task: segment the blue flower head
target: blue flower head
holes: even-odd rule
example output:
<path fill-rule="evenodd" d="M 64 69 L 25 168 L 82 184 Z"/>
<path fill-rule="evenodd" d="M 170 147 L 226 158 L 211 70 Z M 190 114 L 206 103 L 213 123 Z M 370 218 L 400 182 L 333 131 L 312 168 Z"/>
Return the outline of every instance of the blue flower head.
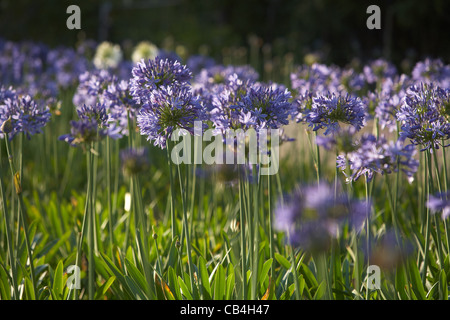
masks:
<path fill-rule="evenodd" d="M 188 84 L 192 77 L 191 71 L 177 60 L 166 59 L 164 60 L 157 56 L 155 59 L 146 61 L 142 60 L 132 69 L 132 77 L 130 81 L 130 91 L 132 96 L 136 103 L 142 105 L 148 102 L 153 91 L 154 91 L 162 87 L 172 86 L 184 86 Z"/>
<path fill-rule="evenodd" d="M 147 103 L 141 108 L 137 118 L 137 124 L 140 129 L 141 134 L 147 136 L 147 140 L 153 140 L 154 144 L 163 148 L 166 146 L 166 140 L 171 137 L 172 133 L 177 129 L 183 129 L 194 135 L 194 121 L 199 120 L 205 120 L 204 111 L 198 97 L 193 95 L 188 87 L 169 86 L 167 87 L 162 87 L 152 92 Z"/>
<path fill-rule="evenodd" d="M 279 230 L 287 233 L 287 239 L 290 244 L 302 247 L 302 248 L 311 252 L 325 251 L 330 248 L 331 241 L 337 234 L 340 228 L 348 221 L 349 226 L 359 232 L 361 229 L 365 220 L 370 213 L 371 201 L 362 201 L 358 199 L 349 198 L 347 194 L 340 191 L 337 194 L 334 187 L 322 181 L 319 185 L 310 185 L 302 186 L 289 195 L 285 199 L 284 204 L 278 204 L 274 214 L 275 218 L 274 223 L 275 228 Z"/>
<path fill-rule="evenodd" d="M 15 95 L 13 91 L 10 91 L 2 94 L 7 97 L 2 103 L 0 100 L 0 120 L 3 124 L 7 119 L 11 119 L 11 129 L 9 137 L 11 140 L 17 133 L 24 133 L 29 140 L 32 135 L 42 132 L 43 127 L 50 121 L 51 114 L 49 108 L 39 105 L 28 95 L 19 97 Z M 1 137 L 3 138 L 3 132 Z"/>
<path fill-rule="evenodd" d="M 408 90 L 403 103 L 397 113 L 397 119 L 402 123 L 400 135 L 405 138 L 409 138 L 414 145 L 422 145 L 421 151 L 432 148 L 438 149 L 444 143 L 442 142 L 450 138 L 450 125 L 447 114 L 448 92 L 432 84 L 421 83 L 420 85 L 411 86 Z"/>
<path fill-rule="evenodd" d="M 313 98 L 310 112 L 307 113 L 305 121 L 316 131 L 322 128 L 325 128 L 325 135 L 339 130 L 340 123 L 352 125 L 358 131 L 363 127 L 365 118 L 364 106 L 362 102 L 359 98 L 348 95 L 342 95 L 328 94 L 326 95 L 318 95 Z"/>

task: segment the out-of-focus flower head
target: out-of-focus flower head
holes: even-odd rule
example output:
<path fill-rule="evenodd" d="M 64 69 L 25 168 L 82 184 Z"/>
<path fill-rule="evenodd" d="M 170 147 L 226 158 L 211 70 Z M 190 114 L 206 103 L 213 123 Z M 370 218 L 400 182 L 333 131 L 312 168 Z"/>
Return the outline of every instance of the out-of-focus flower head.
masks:
<path fill-rule="evenodd" d="M 147 148 L 128 148 L 120 151 L 120 156 L 122 164 L 122 169 L 125 176 L 131 176 L 136 175 L 145 171 L 146 171 L 149 165 L 148 150 Z"/>
<path fill-rule="evenodd" d="M 94 55 L 93 62 L 97 69 L 113 69 L 117 67 L 122 60 L 122 50 L 118 44 L 113 44 L 106 41 L 99 44 L 96 50 L 95 57 Z"/>
<path fill-rule="evenodd" d="M 318 185 L 310 185 L 302 186 L 286 197 L 284 202 L 280 202 L 275 210 L 275 228 L 286 233 L 288 242 L 293 245 L 299 246 L 306 250 L 314 252 L 318 251 L 322 252 L 327 250 L 330 246 L 332 239 L 336 237 L 341 227 L 346 223 L 352 228 L 359 232 L 371 211 L 371 201 L 361 200 L 349 198 L 348 195 L 339 190 L 335 194 L 335 188 L 326 183 L 322 182 Z"/>
<path fill-rule="evenodd" d="M 366 81 L 370 84 L 384 81 L 386 79 L 393 78 L 397 75 L 397 70 L 395 66 L 391 63 L 383 59 L 378 59 L 374 61 L 363 67 L 363 71 Z"/>
<path fill-rule="evenodd" d="M 439 86 L 445 88 L 450 88 L 450 65 L 446 65 L 439 59 L 432 59 L 428 58 L 423 61 L 419 61 L 414 67 L 412 73 L 412 77 L 414 81 L 418 84 L 422 82 L 427 84 L 434 83 Z"/>
<path fill-rule="evenodd" d="M 303 65 L 297 68 L 297 70 L 290 75 L 291 86 L 293 90 L 297 95 L 301 96 L 309 92 L 315 95 L 321 95 L 329 92 L 334 93 L 339 93 L 340 81 L 340 69 L 334 66 L 329 67 L 322 64 L 315 63 L 310 66 L 308 65 Z"/>
<path fill-rule="evenodd" d="M 415 250 L 412 241 L 403 235 L 400 237 L 396 237 L 394 229 L 389 229 L 385 232 L 376 236 L 372 236 L 367 244 L 361 245 L 361 248 L 370 264 L 378 266 L 383 272 L 395 272 L 398 266 L 402 264 Z"/>
<path fill-rule="evenodd" d="M 355 181 L 361 176 L 365 176 L 369 182 L 373 177 L 374 173 L 387 174 L 401 170 L 406 174 L 411 183 L 420 163 L 414 157 L 416 150 L 413 144 L 405 145 L 404 140 L 401 138 L 396 141 L 388 141 L 383 135 L 378 138 L 370 134 L 364 134 L 359 141 L 359 147 L 354 151 L 350 153 L 346 157 L 342 155 L 338 156 L 337 161 L 337 166 L 343 170 L 344 174 L 347 166 L 347 161 L 350 166 L 351 174 L 347 177 L 347 181 Z"/>
<path fill-rule="evenodd" d="M 75 85 L 78 83 L 78 77 L 88 69 L 88 61 L 84 57 L 80 55 L 74 50 L 70 48 L 58 48 L 49 51 L 47 55 L 47 63 L 48 67 L 46 72 L 53 78 L 54 78 L 58 86 L 64 89 L 66 89 Z"/>
<path fill-rule="evenodd" d="M 441 212 L 442 210 L 442 219 L 444 220 L 450 216 L 450 192 L 441 192 L 443 193 L 438 193 L 434 195 L 429 195 L 429 199 L 427 201 L 426 206 L 434 213 Z"/>
<path fill-rule="evenodd" d="M 159 51 L 158 47 L 156 45 L 149 41 L 142 41 L 138 43 L 138 44 L 134 49 L 131 57 L 133 62 L 137 63 L 142 60 L 151 60 L 155 59 L 158 55 Z"/>

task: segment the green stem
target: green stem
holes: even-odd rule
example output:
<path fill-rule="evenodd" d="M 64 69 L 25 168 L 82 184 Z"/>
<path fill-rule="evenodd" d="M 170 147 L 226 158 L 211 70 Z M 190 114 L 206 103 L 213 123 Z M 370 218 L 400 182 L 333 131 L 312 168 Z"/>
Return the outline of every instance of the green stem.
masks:
<path fill-rule="evenodd" d="M 316 141 L 315 140 L 317 163 L 316 162 L 317 168 L 317 180 L 318 184 L 320 183 L 321 171 L 321 165 L 320 152 L 320 148 Z M 317 140 L 317 131 L 315 131 L 315 137 Z"/>
<path fill-rule="evenodd" d="M 0 174 L 0 193 L 2 204 L 2 208 L 5 225 L 6 231 L 6 239 L 8 247 L 8 256 L 10 261 L 11 271 L 12 275 L 11 276 L 13 291 L 15 300 L 19 300 L 19 294 L 17 285 L 16 272 L 16 265 L 14 259 L 13 247 L 11 235 L 10 226 L 7 215 L 7 204 L 6 199 L 4 193 L 3 180 L 1 172 Z"/>
<path fill-rule="evenodd" d="M 367 265 L 370 265 L 370 260 L 369 262 L 370 256 L 370 228 L 371 222 L 369 208 L 369 196 L 370 198 L 369 191 L 369 187 L 368 176 L 366 172 L 365 179 L 365 189 L 366 203 L 366 207 L 368 211 L 366 213 L 367 218 L 366 223 L 366 237 L 367 241 L 366 245 L 367 249 Z M 369 300 L 369 277 L 367 277 L 366 292 L 366 300 Z"/>
<path fill-rule="evenodd" d="M 448 192 L 448 183 L 449 185 L 448 176 L 447 167 L 446 148 L 442 146 L 443 167 L 444 179 L 445 183 L 444 184 L 444 192 Z M 450 231 L 449 220 L 445 218 L 444 223 L 446 234 L 447 250 L 447 254 L 450 255 Z M 443 144 L 444 146 L 444 142 L 443 140 Z"/>
<path fill-rule="evenodd" d="M 88 263 L 88 290 L 89 300 L 93 300 L 95 295 L 95 262 L 94 258 L 95 248 L 95 242 L 94 237 L 95 233 L 95 222 L 93 200 L 93 186 L 95 183 L 93 175 L 93 156 L 90 149 L 87 153 L 87 163 L 88 165 L 87 170 L 90 177 L 87 181 L 91 181 L 87 196 L 88 206 L 88 256 L 89 254 Z M 90 147 L 93 148 L 93 142 Z"/>
<path fill-rule="evenodd" d="M 139 177 L 135 175 L 131 177 L 131 181 L 133 188 L 133 198 L 135 217 L 135 230 L 137 243 L 142 263 L 147 284 L 147 295 L 149 299 L 155 299 L 154 288 L 154 280 L 152 276 L 152 269 L 150 265 L 149 252 L 148 244 L 149 238 L 146 219 L 144 213 L 141 190 L 140 186 Z"/>
<path fill-rule="evenodd" d="M 191 291 L 195 296 L 197 291 L 194 288 L 194 281 L 193 270 L 194 270 L 191 253 L 192 247 L 191 249 L 191 244 L 189 232 L 189 228 L 187 212 L 186 194 L 182 184 L 180 165 L 177 165 L 180 188 L 182 202 L 183 212 L 183 224 L 185 235 L 186 241 L 186 245 L 188 260 L 189 273 L 190 279 Z M 188 184 L 187 180 L 185 184 Z"/>
<path fill-rule="evenodd" d="M 111 257 L 114 262 L 114 221 L 112 207 L 112 198 L 111 193 L 112 195 L 111 176 L 111 152 L 110 139 L 109 135 L 106 139 L 106 173 L 107 195 L 108 217 L 109 237 L 109 241 L 111 253 Z"/>
<path fill-rule="evenodd" d="M 241 249 L 241 269 L 243 281 L 242 288 L 242 295 L 243 295 L 242 299 L 245 300 L 247 296 L 247 292 L 246 269 L 246 253 L 245 230 L 245 223 L 246 225 L 245 216 L 244 195 L 243 184 L 243 180 L 241 170 L 241 168 L 238 169 L 239 186 L 239 190 L 240 218 L 240 227 Z"/>
<path fill-rule="evenodd" d="M 360 294 L 360 276 L 359 259 L 357 235 L 356 230 L 353 235 L 354 236 L 353 243 L 353 249 L 355 258 L 354 265 L 355 281 L 356 299 L 359 300 L 361 295 Z"/>
<path fill-rule="evenodd" d="M 37 292 L 34 265 L 29 236 L 29 233 L 27 219 L 27 213 L 26 208 L 23 201 L 22 192 L 22 188 L 21 184 L 23 179 L 21 178 L 23 177 L 20 173 L 21 170 L 18 172 L 16 171 L 12 155 L 10 149 L 9 135 L 6 132 L 4 138 L 6 146 L 10 167 L 11 173 L 15 183 L 17 183 L 16 188 L 16 193 L 18 197 L 19 201 L 19 209 L 18 207 L 19 215 L 19 219 L 18 224 L 22 223 L 24 231 L 27 254 L 30 262 L 30 269 L 33 291 L 35 298 Z M 22 150 L 20 150 L 19 161 L 22 169 L 22 154 L 21 156 Z M 16 172 L 20 176 L 16 177 Z"/>
<path fill-rule="evenodd" d="M 439 218 L 437 214 L 434 214 L 434 221 L 436 229 L 437 239 L 437 244 L 439 256 L 441 271 L 444 267 L 444 256 L 441 238 L 442 240 L 441 234 L 441 230 Z M 436 179 L 438 182 L 438 188 L 439 192 L 442 192 L 442 188 L 440 178 L 439 170 L 438 161 L 435 148 L 433 144 L 433 157 L 435 166 L 436 174 Z M 430 175 L 430 181 L 432 184 L 431 173 L 432 175 L 431 170 L 432 170 L 431 165 L 429 165 Z"/>
<path fill-rule="evenodd" d="M 268 213 L 269 235 L 270 256 L 273 262 L 274 260 L 274 242 L 275 242 L 274 238 L 273 229 L 273 225 L 272 221 L 273 219 L 272 206 L 272 202 L 271 197 L 272 199 L 271 188 L 271 175 L 267 175 L 268 191 L 268 209 L 269 215 Z M 270 274 L 273 279 L 274 276 L 274 268 L 272 264 L 271 270 L 271 274 Z"/>
<path fill-rule="evenodd" d="M 421 278 L 422 278 L 422 282 L 425 287 L 426 284 L 426 278 L 428 266 L 428 255 L 429 247 L 430 231 L 431 233 L 430 226 L 430 209 L 426 207 L 426 213 L 425 234 L 424 255 L 424 257 L 423 266 Z M 428 167 L 428 162 L 430 162 L 427 151 L 427 155 L 425 158 L 426 167 Z M 429 191 L 430 183 L 428 183 L 427 185 L 426 183 L 427 189 L 427 194 L 430 194 L 430 189 Z M 427 181 L 428 176 L 428 172 L 429 171 L 425 170 L 425 181 Z"/>
<path fill-rule="evenodd" d="M 252 174 L 253 208 L 253 213 L 254 227 L 253 225 L 254 244 L 253 242 L 254 247 L 250 247 L 254 254 L 253 259 L 254 259 L 253 263 L 252 274 L 251 299 L 256 301 L 258 289 L 257 286 L 258 275 L 259 245 L 259 201 L 258 197 L 260 184 L 260 180 L 256 173 L 257 169 L 255 163 L 252 166 Z M 257 179 L 257 181 L 254 180 Z"/>
<path fill-rule="evenodd" d="M 172 239 L 173 242 L 177 235 L 176 217 L 175 204 L 175 195 L 173 175 L 172 163 L 171 159 L 170 148 L 170 141 L 167 141 L 166 147 L 167 153 L 167 158 L 169 170 L 170 191 L 171 203 L 171 223 Z"/>

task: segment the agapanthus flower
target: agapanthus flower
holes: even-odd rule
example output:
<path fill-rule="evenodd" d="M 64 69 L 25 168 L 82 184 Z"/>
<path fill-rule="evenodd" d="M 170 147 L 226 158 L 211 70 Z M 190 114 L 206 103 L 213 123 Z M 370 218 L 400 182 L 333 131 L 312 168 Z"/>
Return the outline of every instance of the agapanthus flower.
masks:
<path fill-rule="evenodd" d="M 0 105 L 4 105 L 3 104 L 6 99 L 10 99 L 12 100 L 17 99 L 17 95 L 16 90 L 12 87 L 11 86 L 7 88 L 3 86 L 0 86 Z"/>
<path fill-rule="evenodd" d="M 164 60 L 157 56 L 154 60 L 140 61 L 132 70 L 132 77 L 130 81 L 130 92 L 136 103 L 142 105 L 148 102 L 153 91 L 154 91 L 162 87 L 172 86 L 171 87 L 188 85 L 192 77 L 190 70 L 179 62 L 167 59 Z"/>
<path fill-rule="evenodd" d="M 298 95 L 303 95 L 308 92 L 310 92 L 314 95 L 319 94 L 321 95 L 329 92 L 334 93 L 339 93 L 340 80 L 339 82 L 340 72 L 339 68 L 333 66 L 329 67 L 322 64 L 314 63 L 312 66 L 306 65 L 298 67 L 298 69 L 290 75 L 291 87 Z"/>
<path fill-rule="evenodd" d="M 298 123 L 306 123 L 306 116 L 311 110 L 312 105 L 313 97 L 314 96 L 312 92 L 307 91 L 306 93 L 297 95 L 296 100 L 295 98 L 292 102 L 292 106 L 293 105 L 291 118 L 297 122 Z"/>
<path fill-rule="evenodd" d="M 128 134 L 128 118 L 132 119 L 136 118 L 139 107 L 132 98 L 129 89 L 129 82 L 122 80 L 119 81 L 117 78 L 113 77 L 111 82 L 103 93 L 103 100 L 108 110 L 109 120 L 110 122 L 114 122 L 120 127 L 123 134 Z"/>
<path fill-rule="evenodd" d="M 137 63 L 142 60 L 151 60 L 155 59 L 158 55 L 159 51 L 158 47 L 156 45 L 149 41 L 142 41 L 138 43 L 138 44 L 134 49 L 131 57 L 133 62 Z"/>
<path fill-rule="evenodd" d="M 226 84 L 230 75 L 236 74 L 239 79 L 244 82 L 250 81 L 251 82 L 255 82 L 259 76 L 257 72 L 251 67 L 247 65 L 241 66 L 233 66 L 213 65 L 202 70 L 194 79 L 194 86 L 210 87 L 219 84 Z"/>
<path fill-rule="evenodd" d="M 108 70 L 94 70 L 90 71 L 83 72 L 79 77 L 79 84 L 75 93 L 73 97 L 73 101 L 74 105 L 79 106 L 84 104 L 88 105 L 92 105 L 98 102 L 103 102 L 103 95 L 109 84 L 113 81 L 113 77 Z"/>
<path fill-rule="evenodd" d="M 366 80 L 369 84 L 374 83 L 381 82 L 386 79 L 393 78 L 397 73 L 396 67 L 391 63 L 382 59 L 378 59 L 363 67 L 363 72 Z"/>
<path fill-rule="evenodd" d="M 350 166 L 351 174 L 347 177 L 347 181 L 354 181 L 358 180 L 360 176 L 365 176 L 369 182 L 373 177 L 374 173 L 389 174 L 400 170 L 406 174 L 411 183 L 420 163 L 414 157 L 416 150 L 413 144 L 406 145 L 401 137 L 396 141 L 388 141 L 383 135 L 377 139 L 374 135 L 368 134 L 364 134 L 360 139 L 358 148 L 345 156 L 341 155 L 337 157 L 337 166 L 342 169 L 345 175 L 345 170 L 348 163 Z"/>
<path fill-rule="evenodd" d="M 66 141 L 72 146 L 82 145 L 84 147 L 92 142 L 98 141 L 107 136 L 113 139 L 118 139 L 122 137 L 121 128 L 111 121 L 105 105 L 101 103 L 97 103 L 90 105 L 85 105 L 79 106 L 76 110 L 79 118 L 78 122 L 73 120 L 70 122 L 71 126 L 71 133 L 59 137 L 59 140 Z"/>
<path fill-rule="evenodd" d="M 122 59 L 122 53 L 121 49 L 119 45 L 110 43 L 105 41 L 98 45 L 93 61 L 95 67 L 99 69 L 103 69 L 116 68 L 119 64 Z"/>
<path fill-rule="evenodd" d="M 412 71 L 412 79 L 418 83 L 422 82 L 430 84 L 430 83 L 434 83 L 442 87 L 447 88 L 450 86 L 450 65 L 446 65 L 439 59 L 432 59 L 428 58 L 423 61 L 419 61 L 414 67 Z"/>
<path fill-rule="evenodd" d="M 97 122 L 99 126 L 106 126 L 108 121 L 108 117 L 106 108 L 104 104 L 100 103 L 95 103 L 97 104 L 89 105 L 83 105 L 76 108 L 77 114 L 80 119 L 84 119 L 93 120 Z"/>
<path fill-rule="evenodd" d="M 312 100 L 311 110 L 307 114 L 305 120 L 314 131 L 324 128 L 326 129 L 324 134 L 326 135 L 339 129 L 340 123 L 349 124 L 355 127 L 358 131 L 363 127 L 365 118 L 364 107 L 363 103 L 359 98 L 348 95 L 342 96 L 344 95 L 326 94 L 328 95 L 317 95 Z"/>
<path fill-rule="evenodd" d="M 441 192 L 443 193 L 438 193 L 434 195 L 429 195 L 429 199 L 427 201 L 426 206 L 434 213 L 436 213 L 442 211 L 442 218 L 443 220 L 449 217 L 450 215 L 450 192 Z"/>
<path fill-rule="evenodd" d="M 11 124 L 11 131 L 9 132 L 9 138 L 12 139 L 17 133 L 24 133 L 29 140 L 32 135 L 42 132 L 43 127 L 50 121 L 51 114 L 47 106 L 38 105 L 29 95 L 19 97 L 14 95 L 13 92 L 8 90 L 9 91 L 2 94 L 7 98 L 0 102 L 0 122 L 3 123 L 10 118 Z M 0 137 L 4 137 L 3 132 Z"/>
<path fill-rule="evenodd" d="M 247 93 L 238 104 L 241 115 L 247 120 L 241 122 L 245 123 L 245 127 L 252 127 L 257 130 L 267 128 L 276 129 L 289 123 L 289 117 L 292 113 L 292 104 L 290 103 L 291 93 L 286 89 L 273 89 L 269 86 L 259 85 L 259 86 L 251 86 Z"/>
<path fill-rule="evenodd" d="M 403 103 L 397 113 L 397 119 L 402 123 L 400 135 L 405 138 L 409 138 L 414 145 L 422 145 L 421 151 L 432 148 L 438 149 L 440 145 L 443 145 L 443 141 L 450 138 L 450 124 L 446 115 L 445 90 L 430 84 L 421 83 L 419 86 L 411 86 L 408 90 Z"/>
<path fill-rule="evenodd" d="M 372 265 L 378 266 L 382 270 L 388 272 L 397 270 L 399 265 L 403 264 L 403 261 L 416 251 L 412 240 L 403 235 L 400 237 L 396 236 L 397 231 L 392 229 L 388 229 L 382 234 L 371 235 L 368 241 L 360 244 L 361 250 L 365 256 L 365 260 L 369 262 Z"/>
<path fill-rule="evenodd" d="M 70 121 L 71 129 L 71 133 L 63 135 L 59 137 L 59 140 L 64 141 L 75 147 L 82 146 L 84 149 L 89 146 L 90 143 L 94 142 L 99 141 L 109 135 L 112 138 L 118 138 L 117 133 L 118 135 L 117 128 L 113 129 L 108 127 L 100 128 L 97 121 L 94 119 L 83 118 L 77 121 L 74 120 Z"/>
<path fill-rule="evenodd" d="M 252 115 L 248 110 L 246 113 L 240 105 L 250 89 L 253 83 L 249 81 L 244 81 L 239 78 L 237 74 L 232 74 L 228 76 L 226 84 L 217 85 L 211 88 L 209 92 L 203 92 L 202 99 L 205 108 L 208 112 L 209 120 L 212 121 L 216 133 L 223 133 L 228 129 L 243 129 L 244 127 L 248 127 L 254 124 Z"/>
<path fill-rule="evenodd" d="M 46 58 L 48 47 L 44 45 L 27 41 L 17 43 L 9 41 L 6 41 L 1 49 L 0 56 L 0 82 L 16 86 L 27 86 L 36 81 L 44 73 L 44 65 Z"/>
<path fill-rule="evenodd" d="M 125 149 L 120 152 L 120 157 L 122 165 L 122 169 L 125 176 L 132 176 L 144 172 L 149 167 L 148 149 L 143 147 L 141 148 L 129 148 Z"/>
<path fill-rule="evenodd" d="M 210 109 L 212 101 L 215 95 L 225 90 L 230 91 L 232 95 L 236 93 L 240 95 L 237 91 L 238 87 L 246 86 L 255 82 L 259 76 L 257 72 L 251 66 L 232 66 L 214 65 L 210 67 L 202 69 L 195 77 L 193 83 L 193 89 L 195 93 L 201 95 L 204 102 L 207 108 Z"/>
<path fill-rule="evenodd" d="M 286 197 L 283 204 L 279 203 L 275 211 L 274 227 L 279 230 L 287 233 L 287 240 L 290 244 L 301 247 L 306 250 L 314 252 L 319 251 L 326 251 L 330 246 L 332 239 L 336 237 L 341 227 L 346 223 L 352 228 L 359 232 L 371 211 L 371 201 L 349 198 L 347 194 L 339 191 L 335 194 L 335 187 L 323 182 L 318 185 L 309 185 L 301 187 Z"/>
<path fill-rule="evenodd" d="M 349 69 L 345 69 L 341 71 L 339 80 L 340 84 L 339 88 L 339 92 L 344 93 L 348 93 L 353 95 L 362 96 L 366 88 L 367 90 L 367 85 L 366 80 L 364 74 L 356 72 L 354 69 L 350 68 Z"/>
<path fill-rule="evenodd" d="M 193 95 L 188 87 L 172 86 L 164 86 L 156 90 L 152 91 L 146 104 L 141 108 L 137 117 L 137 124 L 140 129 L 141 134 L 147 136 L 147 140 L 154 140 L 154 145 L 163 148 L 166 146 L 166 140 L 171 138 L 173 132 L 177 129 L 194 134 L 194 122 L 204 120 L 205 118 L 205 113 L 198 97 Z"/>
<path fill-rule="evenodd" d="M 76 53 L 76 51 L 70 48 L 59 48 L 49 51 L 47 55 L 47 60 L 48 68 L 46 72 L 53 78 L 54 78 L 58 86 L 65 89 L 70 87 L 74 85 L 78 82 L 78 77 L 88 69 L 88 63 L 85 58 Z"/>

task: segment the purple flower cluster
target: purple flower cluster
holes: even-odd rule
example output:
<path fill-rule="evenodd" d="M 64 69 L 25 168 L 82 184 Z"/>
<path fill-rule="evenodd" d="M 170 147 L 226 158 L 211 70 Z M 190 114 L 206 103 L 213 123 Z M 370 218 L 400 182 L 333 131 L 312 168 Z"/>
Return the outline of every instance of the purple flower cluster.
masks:
<path fill-rule="evenodd" d="M 29 95 L 19 96 L 16 93 L 12 88 L 6 89 L 2 87 L 0 90 L 0 123 L 3 124 L 7 121 L 12 121 L 8 129 L 9 138 L 11 139 L 19 133 L 24 133 L 29 140 L 33 134 L 42 133 L 42 129 L 50 120 L 51 114 L 49 108 L 36 103 Z M 0 137 L 4 139 L 4 133 L 0 132 Z"/>
<path fill-rule="evenodd" d="M 429 198 L 426 204 L 427 207 L 434 213 L 442 211 L 442 219 L 447 219 L 450 215 L 450 192 L 441 192 L 443 193 L 438 193 L 435 195 L 429 195 Z"/>
<path fill-rule="evenodd" d="M 450 88 L 450 65 L 446 65 L 439 59 L 432 59 L 428 58 L 423 61 L 420 61 L 417 63 L 412 71 L 412 77 L 417 83 L 421 82 L 428 83 L 433 83 L 443 88 Z"/>
<path fill-rule="evenodd" d="M 378 138 L 370 134 L 364 134 L 359 141 L 357 149 L 349 153 L 345 156 L 341 155 L 337 157 L 337 166 L 345 172 L 347 165 L 350 165 L 351 174 L 347 177 L 347 181 L 355 181 L 361 176 L 366 176 L 369 182 L 373 177 L 374 173 L 387 174 L 400 170 L 404 172 L 411 181 L 418 168 L 419 162 L 414 157 L 416 150 L 413 144 L 405 145 L 403 138 L 396 141 L 388 141 L 383 135 Z"/>
<path fill-rule="evenodd" d="M 289 123 L 289 117 L 292 112 L 292 104 L 290 103 L 291 95 L 287 89 L 279 88 L 274 89 L 270 86 L 264 85 L 256 85 L 251 87 L 238 105 L 238 108 L 243 116 L 241 119 L 241 123 L 246 127 L 252 127 L 257 130 L 266 128 L 277 129 Z"/>
<path fill-rule="evenodd" d="M 333 132 L 337 132 L 340 127 L 340 123 L 352 125 L 356 130 L 360 130 L 363 127 L 365 118 L 364 107 L 363 103 L 359 98 L 348 95 L 338 95 L 334 94 L 320 95 L 315 96 L 312 100 L 311 110 L 306 115 L 305 120 L 314 131 L 324 128 L 326 129 L 324 134 L 326 135 Z"/>
<path fill-rule="evenodd" d="M 279 203 L 275 211 L 275 228 L 286 233 L 288 242 L 293 245 L 298 246 L 309 251 L 325 251 L 329 248 L 331 240 L 335 237 L 342 226 L 347 223 L 358 232 L 360 231 L 371 210 L 371 202 L 351 198 L 346 194 L 339 191 L 336 195 L 334 187 L 322 181 L 319 185 L 308 185 L 300 187 L 287 197 L 283 203 Z"/>
<path fill-rule="evenodd" d="M 105 105 L 100 103 L 97 103 L 93 105 L 84 105 L 76 109 L 79 117 L 78 121 L 73 120 L 70 122 L 71 128 L 71 133 L 60 136 L 59 139 L 68 143 L 72 146 L 77 146 L 81 145 L 84 148 L 91 143 L 102 139 L 107 136 L 113 139 L 117 139 L 122 136 L 120 133 L 121 129 L 113 123 L 108 122 L 109 117 L 108 117 Z"/>
<path fill-rule="evenodd" d="M 449 93 L 445 90 L 432 84 L 421 83 L 420 85 L 411 86 L 408 90 L 404 99 L 404 102 L 397 113 L 397 118 L 402 125 L 400 134 L 402 137 L 409 138 L 414 145 L 422 145 L 421 151 L 432 148 L 438 149 L 440 145 L 445 146 L 442 142 L 450 138 L 450 125 L 447 113 Z"/>
<path fill-rule="evenodd" d="M 374 83 L 379 83 L 386 79 L 394 78 L 397 74 L 396 67 L 391 63 L 382 59 L 378 59 L 374 61 L 363 67 L 363 72 L 367 83 L 371 84 Z"/>
<path fill-rule="evenodd" d="M 111 74 L 108 70 L 95 70 L 88 71 L 79 76 L 79 84 L 73 98 L 74 104 L 80 108 L 87 106 L 93 106 L 100 103 L 105 105 L 108 116 L 108 121 L 119 127 L 122 135 L 128 134 L 128 113 L 131 118 L 134 118 L 138 109 L 136 104 L 131 96 L 129 88 L 129 82 L 120 79 L 116 76 Z"/>
<path fill-rule="evenodd" d="M 185 130 L 191 134 L 194 134 L 194 121 L 204 119 L 204 115 L 203 108 L 197 96 L 194 96 L 189 87 L 185 86 L 162 86 L 157 90 L 153 90 L 147 99 L 147 103 L 141 108 L 137 118 L 137 123 L 140 130 L 141 134 L 147 136 L 147 140 L 154 140 L 154 145 L 162 148 L 166 148 L 166 141 L 171 138 L 173 132 L 177 129 L 181 129 Z"/>
<path fill-rule="evenodd" d="M 308 93 L 317 94 L 326 94 L 327 92 L 336 93 L 340 92 L 340 81 L 339 77 L 340 75 L 337 67 L 331 67 L 321 64 L 314 63 L 314 64 L 310 66 L 306 65 L 298 67 L 295 72 L 291 73 L 290 77 L 292 89 L 300 96 L 302 96 Z"/>
<path fill-rule="evenodd" d="M 162 87 L 173 86 L 179 86 L 188 85 L 192 77 L 192 73 L 186 66 L 181 64 L 178 60 L 162 59 L 157 56 L 154 60 L 142 61 L 135 65 L 132 71 L 132 77 L 130 81 L 130 91 L 133 98 L 137 104 L 142 105 L 147 104 L 152 93 Z"/>
<path fill-rule="evenodd" d="M 40 43 L 0 41 L 0 83 L 14 86 L 22 94 L 28 94 L 39 104 L 44 104 L 48 101 L 57 97 L 60 91 L 75 86 L 78 80 L 78 76 L 90 67 L 89 61 L 83 56 L 71 48 L 63 47 L 52 49 Z"/>

